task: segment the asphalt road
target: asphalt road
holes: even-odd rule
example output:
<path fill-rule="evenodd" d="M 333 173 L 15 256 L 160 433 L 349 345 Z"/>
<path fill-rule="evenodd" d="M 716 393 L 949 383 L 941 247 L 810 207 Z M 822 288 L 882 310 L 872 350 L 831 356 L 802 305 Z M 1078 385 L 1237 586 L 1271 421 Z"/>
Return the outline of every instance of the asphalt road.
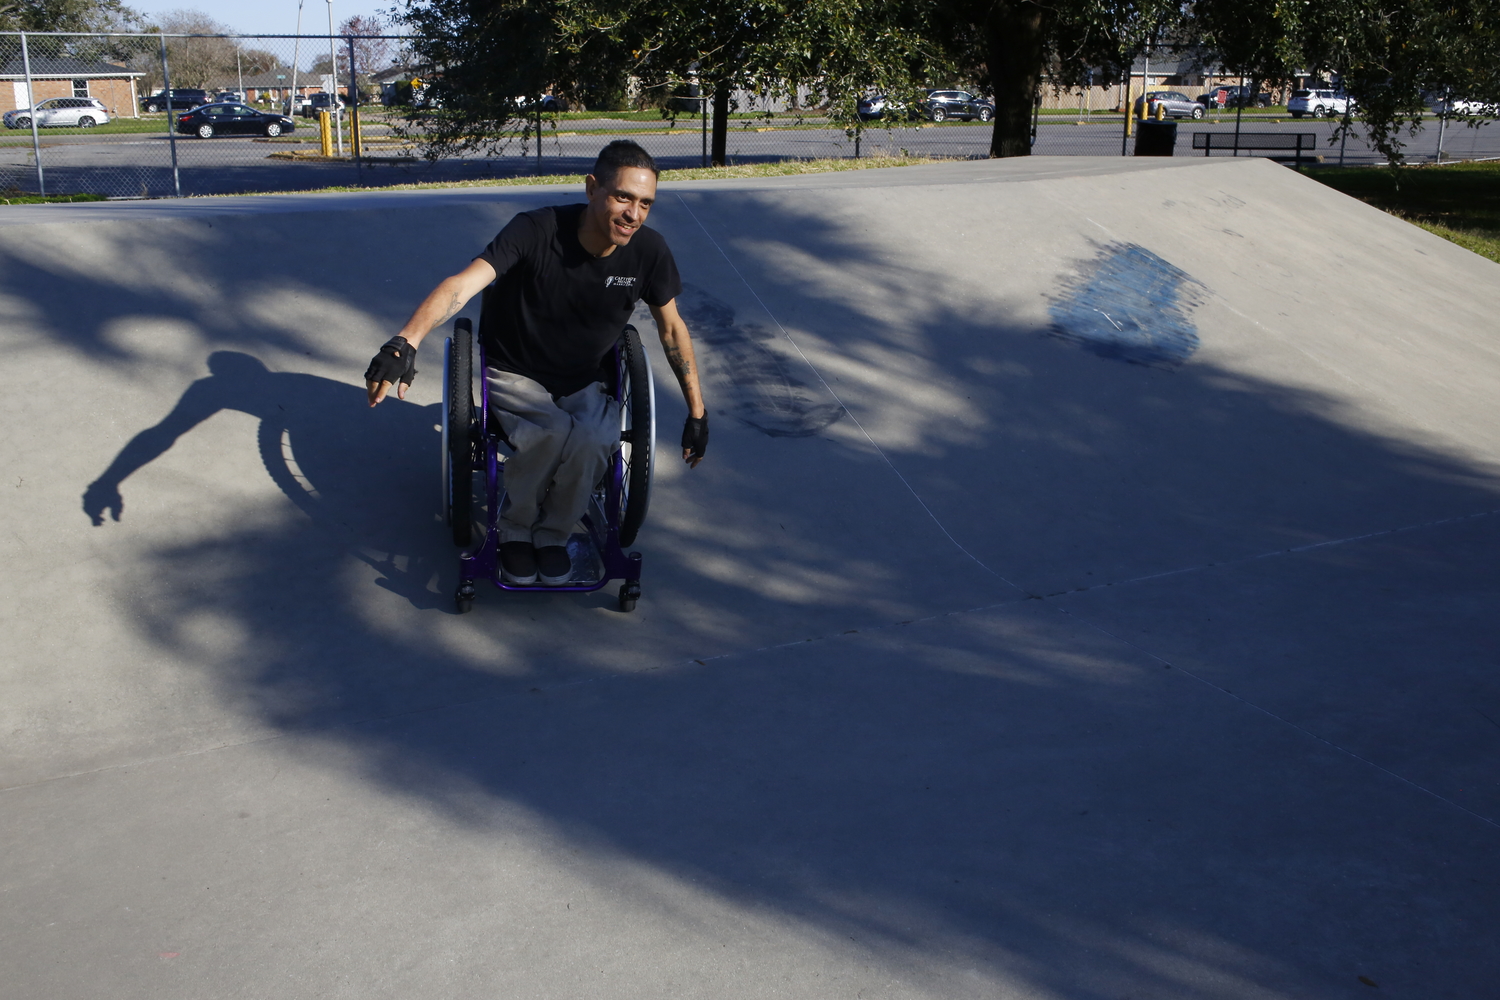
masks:
<path fill-rule="evenodd" d="M 315 149 L 311 144 L 270 143 L 250 138 L 181 139 L 176 143 L 177 173 L 183 195 L 309 190 L 339 185 L 386 186 L 416 182 L 586 171 L 605 136 L 633 135 L 666 167 L 694 167 L 702 164 L 703 140 L 695 122 L 684 121 L 670 131 L 655 123 L 578 122 L 545 137 L 539 161 L 532 143 L 517 142 L 493 156 L 453 157 L 434 162 L 404 159 L 378 147 L 368 164 L 303 162 L 267 158 L 271 152 Z M 48 193 L 90 192 L 116 197 L 159 197 L 173 194 L 172 145 L 164 135 L 72 135 L 44 136 L 41 162 Z M 734 162 L 854 156 L 856 144 L 835 128 L 766 128 L 751 121 L 736 124 L 729 134 L 728 153 Z M 987 153 L 991 127 L 978 123 L 868 131 L 860 141 L 858 155 L 908 153 L 957 158 L 983 158 Z M 1046 121 L 1040 127 L 1035 152 L 1039 155 L 1120 155 L 1123 146 L 1119 121 L 1088 123 Z M 1244 122 L 1243 130 L 1315 133 L 1324 162 L 1365 165 L 1384 161 L 1359 137 L 1342 146 L 1332 143 L 1333 122 Z M 1449 124 L 1442 139 L 1445 155 L 1460 159 L 1500 156 L 1500 131 L 1489 123 L 1476 127 Z M 38 184 L 32 150 L 19 133 L 16 144 L 0 147 L 0 187 L 36 192 Z M 1416 162 L 1436 160 L 1439 132 L 1433 123 L 1407 139 L 1407 157 Z M 1179 123 L 1178 155 L 1191 155 L 1191 132 L 1233 129 L 1233 120 Z"/>

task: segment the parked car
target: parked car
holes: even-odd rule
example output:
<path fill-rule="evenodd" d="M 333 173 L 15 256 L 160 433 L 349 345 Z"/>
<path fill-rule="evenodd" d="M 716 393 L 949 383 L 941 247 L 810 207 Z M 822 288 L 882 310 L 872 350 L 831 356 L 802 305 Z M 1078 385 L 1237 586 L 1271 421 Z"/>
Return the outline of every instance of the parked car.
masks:
<path fill-rule="evenodd" d="M 1473 116 L 1494 117 L 1494 110 L 1497 104 L 1471 100 L 1455 100 L 1450 103 L 1450 107 L 1453 112 L 1464 115 Z"/>
<path fill-rule="evenodd" d="M 861 120 L 879 120 L 888 113 L 895 114 L 896 108 L 884 93 L 869 96 L 859 101 L 857 107 L 857 113 Z"/>
<path fill-rule="evenodd" d="M 203 89 L 179 89 L 173 88 L 170 93 L 170 100 L 166 91 L 142 98 L 141 103 L 143 110 L 149 113 L 168 110 L 189 110 L 209 103 L 209 94 Z"/>
<path fill-rule="evenodd" d="M 1454 114 L 1468 116 L 1487 117 L 1491 118 L 1495 117 L 1496 104 L 1477 100 L 1464 100 L 1454 99 L 1447 102 L 1447 108 Z M 1440 98 L 1429 103 L 1429 107 L 1435 112 L 1442 112 L 1445 102 Z"/>
<path fill-rule="evenodd" d="M 34 117 L 38 127 L 73 127 L 88 128 L 109 122 L 110 118 L 101 101 L 91 98 L 53 98 L 39 103 L 32 109 L 18 109 L 6 112 L 3 117 L 5 127 L 11 129 L 30 129 Z"/>
<path fill-rule="evenodd" d="M 1204 118 L 1205 110 L 1204 105 L 1188 98 L 1184 93 L 1168 91 L 1155 91 L 1147 93 L 1136 100 L 1135 106 L 1138 114 L 1144 105 L 1148 117 L 1155 117 L 1157 106 L 1163 107 L 1165 115 L 1174 119 L 1184 117 L 1199 119 Z"/>
<path fill-rule="evenodd" d="M 301 107 L 298 113 L 303 117 L 316 118 L 322 111 L 327 111 L 335 115 L 341 114 L 342 104 L 338 95 L 320 92 L 311 94 L 306 104 Z"/>
<path fill-rule="evenodd" d="M 242 104 L 217 103 L 200 107 L 178 117 L 175 131 L 205 139 L 220 135 L 262 135 L 274 137 L 294 131 L 295 123 L 291 118 L 278 114 L 261 112 Z"/>
<path fill-rule="evenodd" d="M 540 100 L 540 110 L 544 113 L 557 113 L 570 111 L 570 104 L 565 98 L 555 95 L 548 94 L 542 96 Z M 522 95 L 515 98 L 516 107 L 521 110 L 532 111 L 536 109 L 537 102 L 533 97 Z M 692 110 L 696 110 L 700 104 L 696 99 L 689 102 Z M 683 110 L 687 109 L 686 103 Z"/>
<path fill-rule="evenodd" d="M 238 91 L 227 90 L 216 93 L 213 97 L 213 103 L 227 102 L 230 103 L 247 103 L 244 94 Z"/>
<path fill-rule="evenodd" d="M 993 104 L 968 92 L 953 90 L 930 90 L 921 105 L 924 115 L 936 123 L 949 119 L 972 120 L 976 119 L 982 122 L 987 122 L 993 119 L 995 111 Z"/>
<path fill-rule="evenodd" d="M 1298 118 L 1309 115 L 1315 118 L 1344 115 L 1353 108 L 1353 101 L 1342 92 L 1329 89 L 1295 90 L 1287 105 L 1288 111 L 1291 117 Z"/>
<path fill-rule="evenodd" d="M 1264 91 L 1252 91 L 1250 87 L 1237 85 L 1223 85 L 1212 88 L 1194 99 L 1208 108 L 1271 107 L 1272 95 Z"/>

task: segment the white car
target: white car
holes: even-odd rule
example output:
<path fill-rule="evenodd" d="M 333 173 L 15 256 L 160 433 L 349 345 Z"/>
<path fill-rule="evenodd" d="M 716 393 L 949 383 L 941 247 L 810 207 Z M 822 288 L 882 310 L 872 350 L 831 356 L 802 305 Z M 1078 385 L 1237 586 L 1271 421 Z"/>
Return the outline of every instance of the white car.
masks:
<path fill-rule="evenodd" d="M 1297 90 L 1288 101 L 1287 106 L 1290 117 L 1300 118 L 1307 114 L 1320 119 L 1331 115 L 1342 116 L 1353 109 L 1354 102 L 1341 92 L 1329 89 Z"/>
<path fill-rule="evenodd" d="M 1484 117 L 1494 117 L 1495 104 L 1471 100 L 1454 100 L 1449 105 L 1451 112 L 1462 115 Z"/>
<path fill-rule="evenodd" d="M 18 109 L 6 112 L 3 117 L 3 124 L 10 129 L 30 129 L 34 115 L 37 127 L 69 127 L 90 128 L 111 120 L 101 101 L 93 98 L 75 98 L 54 98 L 40 102 L 32 109 Z"/>

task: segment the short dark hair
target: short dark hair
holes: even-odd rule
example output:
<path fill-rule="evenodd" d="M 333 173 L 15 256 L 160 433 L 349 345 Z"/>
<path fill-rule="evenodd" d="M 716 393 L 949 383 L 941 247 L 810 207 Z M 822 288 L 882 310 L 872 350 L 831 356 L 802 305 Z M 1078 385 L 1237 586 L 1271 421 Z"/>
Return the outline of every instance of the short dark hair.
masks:
<path fill-rule="evenodd" d="M 651 155 L 642 147 L 634 141 L 626 139 L 620 139 L 611 142 L 600 151 L 591 172 L 598 183 L 605 186 L 612 184 L 618 171 L 625 168 L 635 168 L 648 169 L 659 178 L 660 171 Z"/>

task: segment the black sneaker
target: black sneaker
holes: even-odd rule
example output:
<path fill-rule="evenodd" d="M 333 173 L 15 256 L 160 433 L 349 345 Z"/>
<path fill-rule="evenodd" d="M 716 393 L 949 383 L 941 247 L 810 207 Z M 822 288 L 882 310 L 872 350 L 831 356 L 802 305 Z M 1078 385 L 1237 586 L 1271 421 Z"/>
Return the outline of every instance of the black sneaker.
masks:
<path fill-rule="evenodd" d="M 535 549 L 536 563 L 541 583 L 546 586 L 559 586 L 567 583 L 571 577 L 572 571 L 571 559 L 566 546 L 545 546 Z"/>
<path fill-rule="evenodd" d="M 535 584 L 537 580 L 537 570 L 536 551 L 530 542 L 517 541 L 500 543 L 500 559 L 503 579 L 508 583 L 516 585 L 528 585 Z"/>

